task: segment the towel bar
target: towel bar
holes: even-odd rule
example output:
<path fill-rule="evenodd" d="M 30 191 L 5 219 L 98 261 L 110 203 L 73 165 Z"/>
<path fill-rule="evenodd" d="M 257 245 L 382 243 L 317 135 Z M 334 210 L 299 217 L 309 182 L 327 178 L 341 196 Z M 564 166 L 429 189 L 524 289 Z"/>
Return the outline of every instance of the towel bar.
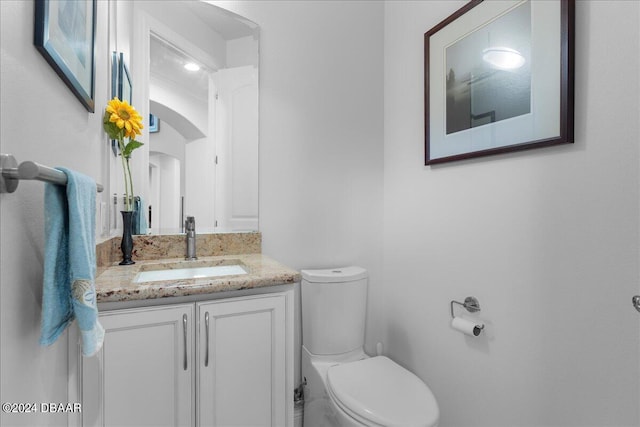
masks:
<path fill-rule="evenodd" d="M 23 162 L 18 166 L 15 157 L 9 154 L 0 154 L 0 193 L 11 193 L 16 190 L 20 180 L 38 180 L 60 185 L 67 185 L 67 177 L 65 173 L 56 169 L 45 166 L 32 161 L 27 161 Z M 103 191 L 103 185 L 96 184 L 98 193 Z"/>

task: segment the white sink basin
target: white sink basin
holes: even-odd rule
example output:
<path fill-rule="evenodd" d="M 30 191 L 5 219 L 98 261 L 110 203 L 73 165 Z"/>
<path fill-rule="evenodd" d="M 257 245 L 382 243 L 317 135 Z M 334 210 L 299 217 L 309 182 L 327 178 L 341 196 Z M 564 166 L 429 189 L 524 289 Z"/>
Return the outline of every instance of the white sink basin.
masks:
<path fill-rule="evenodd" d="M 248 274 L 247 270 L 240 265 L 220 265 L 216 266 L 203 266 L 188 268 L 164 269 L 139 272 L 134 280 L 135 283 L 184 279 L 190 279 L 216 277 L 235 275 L 241 275 Z"/>

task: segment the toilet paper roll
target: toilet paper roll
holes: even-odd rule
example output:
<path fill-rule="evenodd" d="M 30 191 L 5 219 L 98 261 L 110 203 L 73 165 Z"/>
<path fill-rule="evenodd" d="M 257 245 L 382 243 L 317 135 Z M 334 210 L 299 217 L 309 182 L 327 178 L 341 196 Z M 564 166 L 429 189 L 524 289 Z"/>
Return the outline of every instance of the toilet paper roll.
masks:
<path fill-rule="evenodd" d="M 454 317 L 451 323 L 452 328 L 461 332 L 467 335 L 477 337 L 481 332 L 485 325 L 479 325 L 476 323 L 466 319 L 458 317 Z"/>

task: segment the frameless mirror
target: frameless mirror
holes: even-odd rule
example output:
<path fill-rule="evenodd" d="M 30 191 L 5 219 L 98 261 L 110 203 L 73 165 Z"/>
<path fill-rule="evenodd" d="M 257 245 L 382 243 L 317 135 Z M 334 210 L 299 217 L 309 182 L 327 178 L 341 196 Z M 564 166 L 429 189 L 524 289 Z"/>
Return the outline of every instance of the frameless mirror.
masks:
<path fill-rule="evenodd" d="M 198 232 L 256 231 L 258 227 L 258 53 L 259 29 L 254 23 L 221 8 L 202 1 L 165 1 L 133 2 L 134 23 L 132 49 L 132 63 L 139 74 L 135 76 L 134 102 L 142 106 L 138 110 L 145 118 L 145 136 L 147 142 L 143 156 L 147 172 L 140 175 L 145 208 L 151 234 L 181 233 L 186 216 L 195 216 Z"/>

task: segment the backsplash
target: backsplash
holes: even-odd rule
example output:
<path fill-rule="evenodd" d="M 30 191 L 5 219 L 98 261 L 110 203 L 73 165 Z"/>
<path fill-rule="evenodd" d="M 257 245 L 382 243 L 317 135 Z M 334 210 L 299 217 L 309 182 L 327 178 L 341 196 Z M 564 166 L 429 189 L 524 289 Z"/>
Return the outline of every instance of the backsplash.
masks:
<path fill-rule="evenodd" d="M 206 234 L 197 235 L 196 242 L 196 255 L 201 256 L 214 256 L 261 253 L 261 232 L 249 232 L 247 233 L 228 233 Z M 133 235 L 134 246 L 133 253 L 133 260 L 152 260 L 174 258 L 180 258 L 185 256 L 185 235 Z M 96 257 L 98 267 L 108 266 L 121 260 L 121 237 L 115 237 L 96 245 Z"/>

